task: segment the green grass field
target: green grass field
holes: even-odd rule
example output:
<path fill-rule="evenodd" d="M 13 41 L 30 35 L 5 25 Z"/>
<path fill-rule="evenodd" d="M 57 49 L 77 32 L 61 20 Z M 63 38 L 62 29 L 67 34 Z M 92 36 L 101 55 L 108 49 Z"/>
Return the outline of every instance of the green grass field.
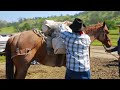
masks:
<path fill-rule="evenodd" d="M 15 33 L 15 29 L 12 27 L 4 27 L 6 28 L 1 28 L 0 30 L 0 34 L 10 34 Z"/>

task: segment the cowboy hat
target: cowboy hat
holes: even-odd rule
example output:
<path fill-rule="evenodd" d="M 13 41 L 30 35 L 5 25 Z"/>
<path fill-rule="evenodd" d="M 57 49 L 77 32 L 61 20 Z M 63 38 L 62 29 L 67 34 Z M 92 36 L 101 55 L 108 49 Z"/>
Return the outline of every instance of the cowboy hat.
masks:
<path fill-rule="evenodd" d="M 72 24 L 69 26 L 72 30 L 74 32 L 82 31 L 83 30 L 82 27 L 86 27 L 84 23 L 83 25 L 83 21 L 81 19 L 77 18 L 75 18 Z"/>

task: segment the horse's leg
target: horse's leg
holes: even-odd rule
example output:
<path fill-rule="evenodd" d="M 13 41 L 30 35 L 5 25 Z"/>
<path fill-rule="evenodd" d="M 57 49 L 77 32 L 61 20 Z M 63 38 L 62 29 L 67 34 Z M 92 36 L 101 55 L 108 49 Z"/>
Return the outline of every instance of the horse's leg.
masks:
<path fill-rule="evenodd" d="M 15 79 L 24 79 L 26 75 L 28 69 L 30 65 L 30 64 L 25 58 L 25 56 L 18 56 L 12 61 L 14 61 L 15 67 Z"/>
<path fill-rule="evenodd" d="M 15 79 L 25 79 L 28 69 L 35 54 L 35 50 L 31 50 L 33 51 L 30 51 L 28 55 L 24 56 L 17 56 L 15 60 L 12 61 L 14 61 L 16 70 L 15 71 Z"/>

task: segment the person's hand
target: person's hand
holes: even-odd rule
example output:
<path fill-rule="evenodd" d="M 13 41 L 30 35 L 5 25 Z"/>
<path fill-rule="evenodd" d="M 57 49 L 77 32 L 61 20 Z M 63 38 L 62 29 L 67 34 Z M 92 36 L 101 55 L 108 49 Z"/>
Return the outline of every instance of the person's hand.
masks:
<path fill-rule="evenodd" d="M 69 21 L 68 21 L 64 21 L 63 23 L 68 26 L 69 26 L 73 23 Z"/>
<path fill-rule="evenodd" d="M 106 51 L 106 52 L 111 53 L 111 50 L 109 49 L 107 50 Z"/>

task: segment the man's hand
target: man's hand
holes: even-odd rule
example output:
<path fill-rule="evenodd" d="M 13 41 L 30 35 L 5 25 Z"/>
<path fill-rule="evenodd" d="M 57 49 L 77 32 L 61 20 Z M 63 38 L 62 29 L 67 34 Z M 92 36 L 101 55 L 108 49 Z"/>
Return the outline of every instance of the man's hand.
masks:
<path fill-rule="evenodd" d="M 106 48 L 106 52 L 111 53 L 111 50 L 109 49 L 107 50 Z"/>
<path fill-rule="evenodd" d="M 63 23 L 68 26 L 69 26 L 73 23 L 69 21 L 68 21 L 64 21 Z"/>

